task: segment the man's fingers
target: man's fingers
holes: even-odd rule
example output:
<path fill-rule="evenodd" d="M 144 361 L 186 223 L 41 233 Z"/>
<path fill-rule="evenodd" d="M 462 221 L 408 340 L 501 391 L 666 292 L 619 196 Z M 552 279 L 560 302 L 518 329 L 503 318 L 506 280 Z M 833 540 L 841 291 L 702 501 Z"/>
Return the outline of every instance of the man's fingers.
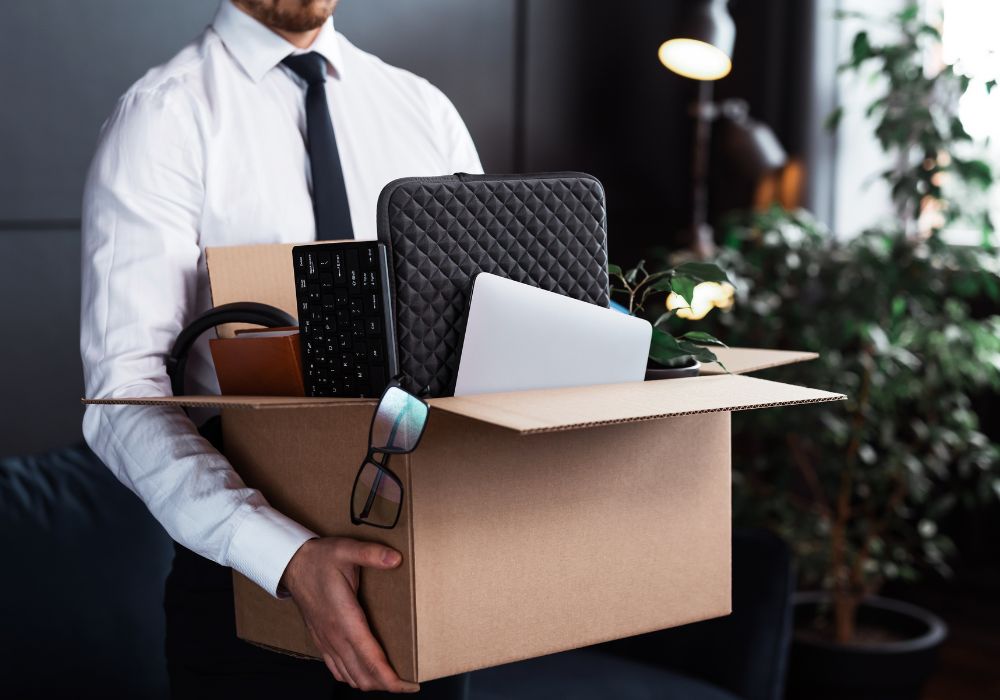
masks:
<path fill-rule="evenodd" d="M 353 655 L 354 659 L 344 658 L 354 678 L 362 674 L 378 688 L 398 692 L 417 692 L 419 685 L 401 680 L 390 666 L 382 648 L 372 634 L 360 606 L 354 605 L 347 604 L 342 609 L 341 623 L 347 635 L 346 644 L 350 651 L 344 651 L 343 656 Z"/>
<path fill-rule="evenodd" d="M 402 558 L 399 552 L 387 546 L 371 542 L 364 542 L 345 538 L 338 541 L 339 552 L 346 561 L 359 566 L 381 569 L 393 569 L 401 563 Z"/>
<path fill-rule="evenodd" d="M 327 653 L 323 653 L 322 658 L 326 666 L 337 681 L 347 683 L 346 678 L 331 655 Z"/>

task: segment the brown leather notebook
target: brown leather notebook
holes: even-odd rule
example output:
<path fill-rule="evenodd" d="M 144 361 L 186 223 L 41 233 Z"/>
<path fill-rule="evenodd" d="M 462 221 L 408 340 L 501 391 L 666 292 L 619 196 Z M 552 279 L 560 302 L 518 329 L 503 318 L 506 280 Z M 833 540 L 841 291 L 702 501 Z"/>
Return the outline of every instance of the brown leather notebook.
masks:
<path fill-rule="evenodd" d="M 210 339 L 210 347 L 222 395 L 287 396 L 305 396 L 300 354 L 300 339 L 297 329 L 268 329 L 258 330 L 237 331 L 236 337 Z"/>

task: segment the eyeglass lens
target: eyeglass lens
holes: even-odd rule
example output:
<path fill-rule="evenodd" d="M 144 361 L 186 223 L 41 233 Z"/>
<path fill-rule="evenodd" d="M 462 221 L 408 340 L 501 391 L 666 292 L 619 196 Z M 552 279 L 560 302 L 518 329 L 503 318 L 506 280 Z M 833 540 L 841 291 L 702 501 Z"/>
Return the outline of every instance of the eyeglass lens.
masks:
<path fill-rule="evenodd" d="M 391 527 L 396 521 L 401 505 L 401 487 L 395 479 L 372 462 L 365 462 L 359 474 L 357 484 L 354 490 L 352 507 L 356 518 L 381 527 Z"/>
<path fill-rule="evenodd" d="M 428 413 L 428 405 L 398 387 L 391 387 L 383 395 L 373 422 L 371 436 L 371 448 L 376 449 L 386 449 L 396 451 L 409 451 L 415 449 L 424 427 Z"/>

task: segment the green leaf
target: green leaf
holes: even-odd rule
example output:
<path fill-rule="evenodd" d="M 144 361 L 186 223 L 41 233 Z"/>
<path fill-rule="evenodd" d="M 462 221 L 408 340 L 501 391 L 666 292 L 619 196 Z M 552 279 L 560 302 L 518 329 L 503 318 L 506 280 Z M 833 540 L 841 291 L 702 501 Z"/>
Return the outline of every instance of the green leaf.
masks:
<path fill-rule="evenodd" d="M 824 121 L 823 125 L 824 129 L 831 132 L 836 131 L 842 119 L 844 111 L 842 106 L 838 106 L 828 114 Z"/>
<path fill-rule="evenodd" d="M 897 14 L 898 19 L 902 22 L 906 22 L 913 21 L 918 16 L 919 10 L 919 6 L 915 3 L 910 4 Z"/>
<path fill-rule="evenodd" d="M 699 281 L 722 282 L 729 282 L 729 278 L 724 270 L 714 263 L 694 262 L 686 262 L 679 265 L 675 268 L 675 275 L 680 276 L 685 276 Z"/>
<path fill-rule="evenodd" d="M 972 139 L 965 129 L 960 118 L 956 116 L 952 118 L 950 126 L 951 139 L 967 141 Z"/>
<path fill-rule="evenodd" d="M 985 87 L 988 95 L 997 85 L 997 79 L 992 79 L 985 82 Z"/>
<path fill-rule="evenodd" d="M 609 263 L 608 266 L 608 271 L 610 275 L 619 276 L 620 278 L 623 274 L 622 268 L 618 265 L 613 264 Z"/>
<path fill-rule="evenodd" d="M 678 346 L 699 361 L 707 363 L 718 361 L 716 356 L 710 349 L 685 341 L 679 341 Z"/>
<path fill-rule="evenodd" d="M 859 65 L 874 55 L 867 32 L 862 30 L 853 39 L 851 51 L 851 63 L 856 66 Z"/>
<path fill-rule="evenodd" d="M 632 285 L 634 284 L 636 280 L 639 273 L 639 268 L 637 267 L 629 270 L 624 273 L 624 278 L 627 284 Z"/>
<path fill-rule="evenodd" d="M 665 365 L 669 365 L 680 358 L 686 357 L 691 355 L 691 353 L 682 348 L 676 339 L 669 334 L 655 327 L 653 329 L 649 357 L 655 361 Z"/>
<path fill-rule="evenodd" d="M 654 321 L 652 325 L 657 328 L 660 324 L 665 322 L 671 318 L 674 314 L 674 311 L 668 311 L 663 313 Z"/>
<path fill-rule="evenodd" d="M 690 277 L 678 275 L 673 278 L 672 283 L 672 291 L 682 298 L 690 307 L 693 297 L 694 289 L 701 280 L 694 279 Z"/>
<path fill-rule="evenodd" d="M 679 337 L 683 340 L 691 341 L 703 345 L 712 345 L 722 347 L 727 347 L 725 344 L 710 334 L 702 331 L 688 331 Z"/>
<path fill-rule="evenodd" d="M 977 159 L 965 160 L 953 157 L 953 168 L 962 178 L 983 188 L 987 188 L 992 184 L 993 180 L 992 170 L 989 164 L 982 160 Z"/>
<path fill-rule="evenodd" d="M 649 289 L 656 291 L 665 292 L 673 291 L 673 282 L 670 276 L 666 276 L 655 281 L 649 285 Z"/>

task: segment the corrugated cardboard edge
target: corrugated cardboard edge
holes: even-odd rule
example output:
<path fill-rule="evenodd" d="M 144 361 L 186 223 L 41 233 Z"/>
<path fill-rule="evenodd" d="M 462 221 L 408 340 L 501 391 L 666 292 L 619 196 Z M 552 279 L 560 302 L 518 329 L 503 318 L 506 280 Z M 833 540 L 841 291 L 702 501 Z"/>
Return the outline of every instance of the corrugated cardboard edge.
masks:
<path fill-rule="evenodd" d="M 550 428 L 539 428 L 515 431 L 519 434 L 526 435 L 541 434 L 568 431 L 602 426 L 652 421 L 670 417 L 726 412 L 752 410 L 786 406 L 803 405 L 832 402 L 846 400 L 846 395 L 832 394 L 828 397 L 791 401 L 762 403 L 742 406 L 738 408 L 717 408 L 666 413 L 639 417 L 576 423 Z"/>
<path fill-rule="evenodd" d="M 739 375 L 716 375 L 645 382 L 452 397 L 428 400 L 432 407 L 512 430 L 524 435 L 662 419 L 668 417 L 846 400 L 845 395 Z"/>
<path fill-rule="evenodd" d="M 704 376 L 730 373 L 735 374 L 745 374 L 772 368 L 814 360 L 818 358 L 820 354 L 814 352 L 732 347 L 713 347 L 709 349 L 719 358 L 725 369 L 717 363 L 707 363 L 702 365 L 700 373 Z"/>

